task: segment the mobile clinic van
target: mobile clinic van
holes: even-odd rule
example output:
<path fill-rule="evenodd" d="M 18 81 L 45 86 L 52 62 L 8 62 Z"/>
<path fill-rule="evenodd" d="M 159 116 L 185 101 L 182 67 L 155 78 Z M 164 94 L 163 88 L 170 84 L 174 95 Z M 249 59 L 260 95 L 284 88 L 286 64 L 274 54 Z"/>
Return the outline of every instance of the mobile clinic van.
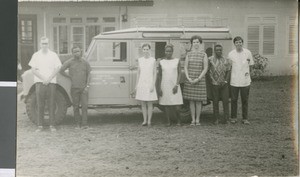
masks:
<path fill-rule="evenodd" d="M 174 51 L 173 56 L 181 59 L 181 63 L 183 68 L 186 53 L 190 50 L 190 38 L 194 35 L 199 35 L 203 38 L 202 48 L 210 57 L 213 53 L 213 48 L 215 44 L 219 43 L 223 45 L 223 54 L 227 55 L 232 46 L 231 36 L 228 28 L 188 28 L 172 27 L 167 28 L 147 27 L 141 28 L 133 28 L 103 33 L 94 37 L 84 57 L 90 64 L 92 68 L 90 81 L 89 96 L 89 108 L 102 107 L 134 107 L 139 105 L 132 94 L 136 84 L 137 60 L 142 55 L 142 51 L 141 47 L 143 43 L 147 43 L 151 45 L 151 55 L 157 59 L 164 57 L 164 46 L 168 43 L 174 44 Z M 58 74 L 57 80 L 56 111 L 56 123 L 60 123 L 65 116 L 68 107 L 70 107 L 72 102 L 70 95 L 70 80 Z M 35 123 L 37 119 L 37 110 L 35 94 L 35 89 L 33 81 L 33 76 L 30 70 L 23 73 L 23 92 L 26 96 L 25 100 L 27 113 L 30 119 Z M 183 83 L 185 78 L 182 68 L 183 75 L 181 82 Z"/>

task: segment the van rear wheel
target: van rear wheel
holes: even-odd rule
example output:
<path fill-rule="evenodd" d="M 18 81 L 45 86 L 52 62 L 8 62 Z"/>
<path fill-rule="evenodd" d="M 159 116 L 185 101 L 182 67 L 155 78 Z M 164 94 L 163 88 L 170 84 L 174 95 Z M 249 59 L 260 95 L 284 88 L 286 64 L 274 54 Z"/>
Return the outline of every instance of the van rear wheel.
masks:
<path fill-rule="evenodd" d="M 65 96 L 59 91 L 57 89 L 55 99 L 55 123 L 56 125 L 60 124 L 63 120 L 65 118 L 68 106 Z M 37 104 L 36 93 L 34 90 L 28 97 L 26 101 L 26 111 L 29 119 L 35 124 L 39 123 L 38 122 L 38 111 Z M 47 103 L 47 101 L 46 101 L 44 117 L 44 125 L 50 125 L 49 113 Z"/>

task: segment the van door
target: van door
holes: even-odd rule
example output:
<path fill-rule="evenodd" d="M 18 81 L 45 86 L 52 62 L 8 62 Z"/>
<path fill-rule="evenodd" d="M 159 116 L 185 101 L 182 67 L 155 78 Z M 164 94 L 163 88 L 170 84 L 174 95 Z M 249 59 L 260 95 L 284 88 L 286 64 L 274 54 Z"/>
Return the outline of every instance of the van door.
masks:
<path fill-rule="evenodd" d="M 88 53 L 87 59 L 90 64 L 92 68 L 90 83 L 89 98 L 89 104 L 94 104 L 98 105 L 105 104 L 128 104 L 130 97 L 130 93 L 129 86 L 130 88 L 129 67 L 129 50 L 130 50 L 128 41 L 106 40 L 94 40 Z"/>

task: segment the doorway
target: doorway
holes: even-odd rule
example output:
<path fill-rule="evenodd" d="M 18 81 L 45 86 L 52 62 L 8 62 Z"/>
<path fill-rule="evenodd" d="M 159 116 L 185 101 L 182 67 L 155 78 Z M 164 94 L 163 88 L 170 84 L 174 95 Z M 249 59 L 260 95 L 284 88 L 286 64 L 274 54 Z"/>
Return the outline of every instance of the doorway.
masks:
<path fill-rule="evenodd" d="M 21 64 L 23 72 L 31 68 L 28 64 L 34 52 L 37 51 L 37 16 L 35 15 L 26 15 L 22 14 L 17 17 L 19 17 L 18 22 L 18 62 Z"/>

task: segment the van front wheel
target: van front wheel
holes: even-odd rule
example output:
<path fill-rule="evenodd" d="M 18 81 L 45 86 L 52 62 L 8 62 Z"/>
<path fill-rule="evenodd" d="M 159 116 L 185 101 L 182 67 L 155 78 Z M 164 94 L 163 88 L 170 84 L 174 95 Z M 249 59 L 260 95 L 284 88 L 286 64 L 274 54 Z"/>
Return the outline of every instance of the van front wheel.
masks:
<path fill-rule="evenodd" d="M 55 123 L 56 125 L 60 124 L 63 120 L 65 118 L 68 106 L 65 96 L 59 91 L 57 89 L 55 99 Z M 25 103 L 26 103 L 26 110 L 28 117 L 33 123 L 37 124 L 38 120 L 38 111 L 37 104 L 36 93 L 34 90 L 28 97 Z M 44 116 L 44 125 L 50 125 L 49 113 L 48 108 L 48 104 L 46 100 L 46 102 Z"/>

